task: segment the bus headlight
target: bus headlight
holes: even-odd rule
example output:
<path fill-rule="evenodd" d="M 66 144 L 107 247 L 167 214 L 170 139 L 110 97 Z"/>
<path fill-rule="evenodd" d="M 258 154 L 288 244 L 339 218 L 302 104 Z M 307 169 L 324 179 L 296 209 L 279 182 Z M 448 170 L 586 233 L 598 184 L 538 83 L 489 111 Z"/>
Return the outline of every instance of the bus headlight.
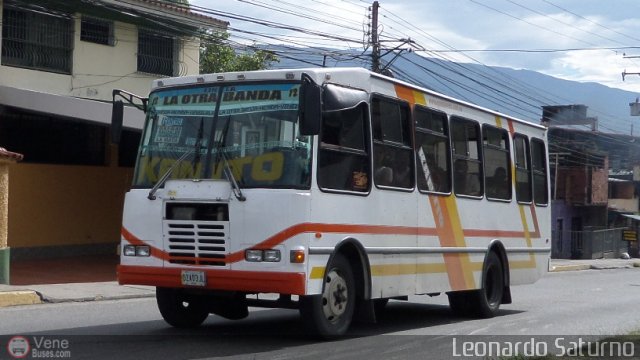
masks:
<path fill-rule="evenodd" d="M 263 250 L 255 249 L 249 249 L 245 251 L 245 260 L 249 262 L 281 262 L 281 254 L 280 250 L 272 249 Z"/>
<path fill-rule="evenodd" d="M 136 250 L 134 245 L 125 245 L 123 249 L 123 252 L 124 256 L 135 256 L 136 254 Z"/>
<path fill-rule="evenodd" d="M 263 259 L 263 251 L 261 250 L 249 249 L 245 251 L 245 257 L 246 261 L 251 262 L 261 262 Z"/>
<path fill-rule="evenodd" d="M 146 245 L 125 245 L 123 248 L 123 255 L 126 256 L 131 256 L 148 257 L 151 255 L 151 251 L 150 246 Z"/>
<path fill-rule="evenodd" d="M 150 247 L 148 246 L 142 245 L 140 246 L 136 246 L 136 256 L 145 257 L 149 257 L 150 255 Z"/>
<path fill-rule="evenodd" d="M 279 250 L 265 250 L 263 254 L 263 260 L 267 262 L 279 262 L 281 259 L 281 254 Z"/>

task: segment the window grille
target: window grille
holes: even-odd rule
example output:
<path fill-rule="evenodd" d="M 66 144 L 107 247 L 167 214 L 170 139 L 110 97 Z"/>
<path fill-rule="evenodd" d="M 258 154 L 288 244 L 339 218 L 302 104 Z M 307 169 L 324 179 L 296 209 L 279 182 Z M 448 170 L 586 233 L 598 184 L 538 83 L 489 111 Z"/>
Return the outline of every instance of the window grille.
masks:
<path fill-rule="evenodd" d="M 176 40 L 171 37 L 143 29 L 139 29 L 138 36 L 138 44 L 137 71 L 142 72 L 170 76 L 174 76 L 175 54 L 175 50 Z"/>
<path fill-rule="evenodd" d="M 114 45 L 114 30 L 113 22 L 105 20 L 83 16 L 81 22 L 81 40 L 105 45 Z"/>
<path fill-rule="evenodd" d="M 2 27 L 2 65 L 20 67 L 39 70 L 71 74 L 73 44 L 73 20 L 69 17 L 20 9 L 5 5 L 3 10 Z"/>

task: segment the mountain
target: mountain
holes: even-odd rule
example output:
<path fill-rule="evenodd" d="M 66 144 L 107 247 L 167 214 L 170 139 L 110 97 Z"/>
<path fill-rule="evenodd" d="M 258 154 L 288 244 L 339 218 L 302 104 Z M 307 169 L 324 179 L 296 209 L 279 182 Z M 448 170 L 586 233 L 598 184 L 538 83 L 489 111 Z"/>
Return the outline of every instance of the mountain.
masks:
<path fill-rule="evenodd" d="M 585 83 L 565 80 L 532 71 L 465 63 L 459 63 L 424 57 L 415 53 L 405 53 L 393 60 L 394 53 L 383 57 L 383 64 L 392 61 L 390 68 L 396 78 L 463 100 L 494 110 L 532 122 L 539 123 L 542 116 L 542 105 L 586 105 L 588 108 L 587 117 L 598 117 L 598 130 L 602 132 L 622 134 L 630 134 L 632 124 L 640 118 L 629 116 L 629 103 L 635 100 L 638 94 L 620 89 L 612 88 L 596 83 Z M 305 51 L 298 51 L 295 57 L 281 57 L 279 63 L 274 64 L 276 68 L 302 68 L 326 62 L 328 66 L 348 67 L 352 66 L 369 67 L 369 62 L 365 61 L 368 55 L 356 51 L 351 55 L 341 53 L 341 60 L 328 59 L 319 54 L 313 55 Z M 287 53 L 291 48 L 283 48 L 282 52 Z M 335 50 L 328 50 L 325 52 L 335 54 Z M 320 53 L 316 48 L 313 52 Z"/>

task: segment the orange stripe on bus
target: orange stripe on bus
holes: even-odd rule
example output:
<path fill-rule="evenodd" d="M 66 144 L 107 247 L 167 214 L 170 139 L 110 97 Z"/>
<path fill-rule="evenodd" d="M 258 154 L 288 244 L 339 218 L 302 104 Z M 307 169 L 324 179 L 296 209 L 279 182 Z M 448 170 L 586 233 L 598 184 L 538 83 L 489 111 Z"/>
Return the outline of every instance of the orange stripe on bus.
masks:
<path fill-rule="evenodd" d="M 122 237 L 128 242 L 133 245 L 143 245 L 150 246 L 151 254 L 152 257 L 158 258 L 167 261 L 169 258 L 169 254 L 162 250 L 155 247 L 151 246 L 135 236 L 124 227 L 121 227 L 121 233 Z"/>
<path fill-rule="evenodd" d="M 270 249 L 297 235 L 304 233 L 317 233 L 315 232 L 330 233 L 363 234 L 390 235 L 435 236 L 437 233 L 435 228 L 426 228 L 398 226 L 370 225 L 340 224 L 306 223 L 303 223 L 294 225 L 279 232 L 252 247 L 258 249 Z M 122 227 L 121 231 L 122 237 L 132 245 L 150 245 L 144 242 L 131 233 L 126 228 Z M 227 255 L 223 261 L 228 264 L 244 260 L 245 249 Z M 166 251 L 151 246 L 151 256 L 164 260 L 168 260 L 170 256 Z M 199 260 L 212 260 L 210 259 L 188 258 L 196 262 Z"/>
<path fill-rule="evenodd" d="M 513 120 L 507 118 L 508 130 L 512 137 L 515 133 L 514 125 L 513 124 Z"/>
<path fill-rule="evenodd" d="M 457 210 L 456 201 L 453 196 L 445 197 L 437 197 L 428 195 L 436 225 L 437 233 L 441 246 L 446 247 L 465 247 L 464 235 Z M 461 290 L 475 287 L 472 270 L 469 264 L 469 258 L 468 254 L 443 254 L 447 274 L 449 279 L 450 285 L 453 290 Z M 395 85 L 395 90 L 398 97 L 409 102 L 412 106 L 416 103 L 427 105 L 426 100 L 423 94 L 406 87 Z"/>
<path fill-rule="evenodd" d="M 426 100 L 424 96 L 425 95 L 420 92 L 407 87 L 396 84 L 394 86 L 397 96 L 402 99 L 408 102 L 413 106 L 414 104 L 427 105 Z"/>
<path fill-rule="evenodd" d="M 389 226 L 337 224 L 305 223 L 294 225 L 272 236 L 252 248 L 269 248 L 274 247 L 299 234 L 320 232 L 329 233 L 362 234 L 413 235 L 422 236 L 438 236 L 442 247 L 465 247 L 464 237 L 497 237 L 526 238 L 526 233 L 522 231 L 511 231 L 468 229 L 464 230 L 460 228 L 459 219 L 457 222 L 459 231 L 453 231 L 454 227 L 451 223 L 451 208 L 457 215 L 457 210 L 454 199 L 449 200 L 453 205 L 447 205 L 447 197 L 435 197 L 430 197 L 430 201 L 442 202 L 440 208 L 444 210 L 441 215 L 445 222 L 440 228 Z M 459 288 L 472 283 L 472 273 L 478 267 L 470 263 L 468 254 L 445 254 L 444 258 L 446 266 L 450 269 L 450 278 Z M 141 240 L 122 226 L 121 233 L 126 241 L 134 245 L 150 245 Z M 230 254 L 224 259 L 219 260 L 229 264 L 244 260 L 244 249 Z M 151 245 L 151 255 L 156 258 L 167 261 L 170 257 L 168 253 Z M 211 259 L 187 258 L 197 263 L 201 260 L 209 260 Z M 529 244 L 531 238 L 536 238 L 537 234 L 529 234 Z M 436 209 L 433 214 L 439 214 Z M 439 221 L 437 215 L 435 221 Z"/>
<path fill-rule="evenodd" d="M 475 288 L 475 281 L 473 275 L 473 269 L 471 268 L 469 254 L 467 253 L 460 253 L 456 254 L 444 254 L 445 264 L 448 260 L 451 265 L 449 274 L 452 290 L 459 290 Z M 453 246 L 460 247 L 466 247 L 465 235 L 463 230 L 459 213 L 457 207 L 457 200 L 454 196 L 451 196 L 440 199 L 441 203 L 445 204 L 447 213 L 448 225 L 451 229 L 454 241 Z"/>

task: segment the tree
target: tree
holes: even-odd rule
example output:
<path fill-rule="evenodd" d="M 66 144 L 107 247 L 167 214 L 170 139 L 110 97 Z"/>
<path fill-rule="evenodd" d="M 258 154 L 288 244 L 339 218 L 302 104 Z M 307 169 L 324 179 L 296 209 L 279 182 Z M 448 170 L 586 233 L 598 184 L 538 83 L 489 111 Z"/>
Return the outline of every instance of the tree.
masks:
<path fill-rule="evenodd" d="M 208 36 L 202 38 L 202 45 L 200 48 L 200 73 L 212 73 L 232 71 L 245 71 L 265 69 L 269 67 L 272 63 L 279 61 L 278 57 L 271 52 L 263 50 L 257 49 L 250 50 L 244 53 L 236 52 L 228 42 L 229 33 L 223 32 L 213 35 L 209 34 Z"/>
<path fill-rule="evenodd" d="M 280 61 L 276 55 L 268 51 L 257 49 L 242 53 L 238 53 L 228 44 L 229 32 L 216 32 L 208 31 L 201 36 L 200 57 L 200 73 L 212 73 L 234 71 L 245 71 L 266 69 L 274 62 Z M 160 0 L 166 2 L 189 6 L 189 0 Z"/>

